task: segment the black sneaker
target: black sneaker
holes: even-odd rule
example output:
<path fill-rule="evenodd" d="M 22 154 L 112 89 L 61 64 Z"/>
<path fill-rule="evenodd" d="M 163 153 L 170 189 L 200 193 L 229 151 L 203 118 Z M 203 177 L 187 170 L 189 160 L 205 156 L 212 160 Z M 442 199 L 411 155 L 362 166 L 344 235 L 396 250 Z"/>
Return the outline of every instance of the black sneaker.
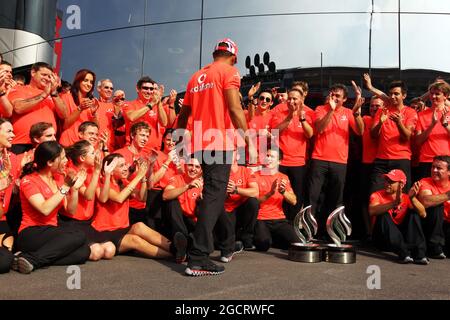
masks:
<path fill-rule="evenodd" d="M 223 266 L 219 265 L 217 265 L 208 259 L 206 263 L 202 265 L 188 264 L 187 268 L 185 270 L 185 274 L 189 276 L 200 276 L 213 275 L 217 275 L 222 273 L 226 270 Z"/>
<path fill-rule="evenodd" d="M 431 262 L 427 259 L 429 258 L 424 257 L 420 259 L 414 259 L 414 264 L 423 265 L 427 265 Z"/>
<path fill-rule="evenodd" d="M 403 258 L 400 258 L 399 263 L 403 264 L 407 264 L 412 263 L 414 262 L 413 258 L 409 257 L 411 256 L 407 256 Z"/>
<path fill-rule="evenodd" d="M 243 252 L 244 248 L 244 246 L 242 242 L 240 241 L 236 241 L 235 243 L 235 247 L 234 252 L 231 253 L 227 255 L 223 255 L 220 257 L 220 261 L 224 263 L 227 263 L 231 261 L 234 255 L 239 253 Z"/>
<path fill-rule="evenodd" d="M 20 256 L 17 258 L 16 265 L 16 269 L 13 269 L 20 273 L 27 274 L 31 273 L 34 269 L 34 266 L 25 258 Z M 13 261 L 13 265 L 14 267 L 14 263 Z"/>
<path fill-rule="evenodd" d="M 434 255 L 429 256 L 429 258 L 436 259 L 446 259 L 446 255 L 442 252 L 441 253 Z"/>
<path fill-rule="evenodd" d="M 187 240 L 187 239 L 184 234 L 180 232 L 176 232 L 174 236 L 174 246 L 176 250 L 175 259 L 176 259 L 176 263 L 180 264 L 186 261 Z"/>

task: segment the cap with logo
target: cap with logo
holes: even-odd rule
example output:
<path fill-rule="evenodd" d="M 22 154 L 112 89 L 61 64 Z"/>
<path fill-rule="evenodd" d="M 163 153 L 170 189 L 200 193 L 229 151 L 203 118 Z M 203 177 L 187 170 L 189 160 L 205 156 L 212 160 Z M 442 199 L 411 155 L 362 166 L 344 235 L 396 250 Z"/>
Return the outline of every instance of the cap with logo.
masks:
<path fill-rule="evenodd" d="M 386 174 L 382 175 L 385 177 L 394 182 L 401 182 L 406 185 L 406 181 L 407 179 L 405 174 L 402 170 L 398 169 L 393 169 L 395 170 L 392 170 Z"/>
<path fill-rule="evenodd" d="M 217 42 L 216 47 L 215 45 L 214 51 L 227 51 L 237 56 L 238 50 L 238 49 L 237 45 L 230 39 L 228 37 Z"/>

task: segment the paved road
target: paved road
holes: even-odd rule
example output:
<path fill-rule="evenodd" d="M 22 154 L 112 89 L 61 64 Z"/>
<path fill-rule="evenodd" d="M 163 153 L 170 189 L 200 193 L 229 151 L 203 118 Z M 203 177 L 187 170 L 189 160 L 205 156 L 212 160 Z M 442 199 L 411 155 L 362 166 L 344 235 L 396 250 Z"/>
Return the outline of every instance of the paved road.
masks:
<path fill-rule="evenodd" d="M 277 249 L 272 249 L 267 253 L 247 252 L 237 255 L 233 261 L 226 265 L 226 271 L 223 275 L 198 278 L 184 276 L 184 266 L 170 262 L 153 260 L 130 256 L 120 256 L 111 261 L 90 262 L 81 266 L 81 289 L 68 290 L 67 281 L 71 275 L 66 272 L 68 267 L 53 267 L 38 270 L 29 275 L 23 275 L 12 271 L 8 274 L 0 276 L 0 299 L 106 299 L 195 300 L 236 300 L 249 299 L 253 300 L 354 299 L 441 299 L 450 300 L 450 259 L 442 260 L 432 260 L 428 266 L 398 264 L 392 255 L 366 250 L 358 251 L 356 264 L 344 265 L 328 263 L 306 264 L 287 260 L 287 253 Z M 380 289 L 368 290 L 367 283 L 371 274 L 367 273 L 368 266 L 378 266 L 381 274 Z M 373 284 L 377 282 L 368 281 Z"/>

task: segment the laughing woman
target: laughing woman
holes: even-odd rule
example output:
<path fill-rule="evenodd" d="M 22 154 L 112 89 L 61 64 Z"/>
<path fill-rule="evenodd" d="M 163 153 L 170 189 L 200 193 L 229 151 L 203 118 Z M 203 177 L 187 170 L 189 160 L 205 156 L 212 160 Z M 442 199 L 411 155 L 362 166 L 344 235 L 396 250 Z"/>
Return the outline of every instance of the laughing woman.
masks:
<path fill-rule="evenodd" d="M 147 178 L 148 164 L 144 161 L 138 162 L 137 175 L 128 183 L 126 180 L 129 174 L 128 167 L 122 155 L 114 153 L 104 158 L 104 178 L 103 185 L 97 189 L 97 204 L 96 209 L 97 213 L 92 224 L 92 225 L 98 232 L 96 242 L 112 241 L 117 249 L 117 254 L 121 254 L 133 250 L 146 257 L 153 258 L 168 258 L 172 257 L 175 250 L 170 241 L 166 238 L 141 222 L 136 223 L 130 226 L 129 221 L 129 197 L 136 197 L 144 200 L 147 194 Z M 142 181 L 140 189 L 134 190 L 140 181 Z"/>
<path fill-rule="evenodd" d="M 15 185 L 14 181 L 18 178 L 18 162 L 15 155 L 6 150 L 11 147 L 12 138 L 14 138 L 13 127 L 10 122 L 0 117 L 0 273 L 4 273 L 9 271 L 13 259 L 12 250 L 14 240 L 10 229 L 6 219 L 6 214 L 9 208 L 11 197 Z"/>
<path fill-rule="evenodd" d="M 22 172 L 22 179 L 20 183 L 20 197 L 22 205 L 23 216 L 16 245 L 21 252 L 15 258 L 12 268 L 21 273 L 29 273 L 36 269 L 50 265 L 64 265 L 83 264 L 88 258 L 90 253 L 85 234 L 80 231 L 57 226 L 57 213 L 62 207 L 73 215 L 77 210 L 79 189 L 84 183 L 86 175 L 83 171 L 75 176 L 67 175 L 63 177 L 67 162 L 63 147 L 54 141 L 42 142 L 36 149 L 33 161 L 25 165 Z"/>

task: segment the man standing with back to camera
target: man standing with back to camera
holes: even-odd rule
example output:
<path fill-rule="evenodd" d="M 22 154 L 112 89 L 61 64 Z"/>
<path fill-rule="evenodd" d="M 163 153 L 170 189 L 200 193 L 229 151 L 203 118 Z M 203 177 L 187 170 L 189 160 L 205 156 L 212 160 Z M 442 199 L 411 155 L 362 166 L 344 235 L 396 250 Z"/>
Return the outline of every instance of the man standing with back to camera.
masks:
<path fill-rule="evenodd" d="M 203 201 L 199 202 L 198 219 L 194 232 L 190 236 L 188 259 L 188 264 L 185 273 L 190 276 L 215 275 L 223 273 L 225 268 L 212 262 L 208 256 L 214 249 L 213 237 L 212 232 L 219 216 L 223 210 L 231 167 L 232 153 L 234 148 L 233 137 L 226 136 L 234 128 L 246 131 L 247 127 L 244 113 L 241 107 L 239 95 L 240 81 L 240 74 L 234 66 L 237 62 L 237 45 L 231 40 L 227 38 L 218 42 L 213 51 L 214 62 L 197 71 L 191 78 L 187 86 L 182 108 L 178 120 L 177 129 L 185 129 L 190 114 L 194 123 L 194 128 L 192 137 L 195 156 L 200 162 L 202 167 L 204 184 L 203 191 Z M 251 159 L 255 158 L 253 147 L 249 147 Z M 211 129 L 215 130 L 214 134 L 206 133 Z"/>

